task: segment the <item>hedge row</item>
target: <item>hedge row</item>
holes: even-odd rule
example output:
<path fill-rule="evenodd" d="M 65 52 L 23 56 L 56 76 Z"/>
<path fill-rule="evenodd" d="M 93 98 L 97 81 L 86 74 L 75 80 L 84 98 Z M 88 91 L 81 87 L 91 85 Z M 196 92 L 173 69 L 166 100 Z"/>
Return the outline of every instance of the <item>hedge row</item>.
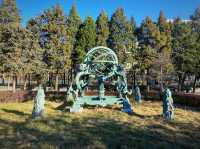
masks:
<path fill-rule="evenodd" d="M 36 92 L 32 91 L 17 91 L 14 93 L 11 91 L 0 91 L 0 103 L 17 102 L 24 102 L 29 100 L 33 100 L 35 98 L 36 94 Z M 52 92 L 47 92 L 45 93 L 46 97 L 46 99 L 51 100 L 58 100 L 65 99 L 65 96 L 66 92 L 54 92 L 50 91 Z"/>
<path fill-rule="evenodd" d="M 22 102 L 34 99 L 36 95 L 36 92 L 30 91 L 17 91 L 14 93 L 11 91 L 0 91 L 0 103 L 17 102 Z M 66 92 L 62 91 L 63 92 L 59 92 L 49 91 L 45 93 L 46 97 L 46 99 L 51 100 L 65 100 L 66 96 Z M 87 90 L 86 95 L 98 95 L 98 92 L 96 91 L 88 91 Z M 117 94 L 114 92 L 110 92 L 106 91 L 105 94 L 106 95 L 113 95 L 113 96 Z"/>
<path fill-rule="evenodd" d="M 179 104 L 184 105 L 191 106 L 200 107 L 200 95 L 192 94 L 186 93 L 188 94 L 184 93 L 179 93 L 177 94 L 176 94 L 173 96 L 174 102 Z"/>
<path fill-rule="evenodd" d="M 17 91 L 14 93 L 10 91 L 0 91 L 0 103 L 17 102 L 23 102 L 25 101 L 34 99 L 36 92 L 26 91 Z M 180 104 L 190 106 L 200 106 L 200 95 L 189 94 L 183 93 L 179 93 L 173 95 L 174 102 Z M 56 92 L 50 91 L 45 93 L 46 95 L 46 99 L 51 100 L 64 100 L 66 97 L 66 92 Z M 159 92 L 153 91 L 150 92 L 145 94 L 143 92 L 143 99 L 157 100 L 161 100 L 161 96 L 160 96 Z M 88 91 L 87 90 L 86 95 L 98 95 L 98 92 L 96 91 L 90 92 L 92 91 Z M 116 93 L 114 92 L 105 92 L 106 95 L 116 95 Z"/>
<path fill-rule="evenodd" d="M 11 91 L 0 91 L 0 103 L 16 102 L 22 102 L 32 99 L 33 96 L 35 96 L 35 93 L 34 92 L 24 91 L 17 91 L 14 93 Z"/>
<path fill-rule="evenodd" d="M 175 103 L 183 105 L 191 106 L 200 107 L 200 95 L 195 94 L 183 93 L 175 93 L 177 94 L 173 94 L 173 98 L 174 102 Z M 154 100 L 162 100 L 162 98 L 158 91 L 151 91 L 148 93 L 143 93 L 143 99 Z"/>

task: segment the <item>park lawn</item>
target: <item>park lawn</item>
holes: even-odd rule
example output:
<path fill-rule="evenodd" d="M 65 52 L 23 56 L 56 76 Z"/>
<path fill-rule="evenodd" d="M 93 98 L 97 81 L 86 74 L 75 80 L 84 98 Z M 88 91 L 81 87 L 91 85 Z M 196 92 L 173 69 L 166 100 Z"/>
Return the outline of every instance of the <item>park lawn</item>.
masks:
<path fill-rule="evenodd" d="M 152 149 L 157 148 L 187 148 L 185 149 L 194 148 L 200 148 L 200 111 L 199 109 L 177 106 L 175 113 L 176 118 L 174 121 L 168 122 L 163 119 L 161 115 L 162 111 L 162 102 L 155 102 L 145 101 L 141 104 L 137 104 L 133 103 L 135 114 L 133 115 L 128 115 L 119 111 L 118 107 L 108 108 L 87 108 L 81 113 L 73 113 L 63 112 L 56 109 L 61 103 L 51 102 L 46 102 L 46 118 L 35 120 L 31 120 L 32 104 L 30 100 L 29 102 L 19 103 L 0 104 L 0 149 L 26 149 L 31 148 L 40 149 L 38 148 L 47 149 L 57 149 L 61 148 L 65 149 L 72 148 L 82 149 L 86 148 L 88 149 L 97 148 L 102 149 L 106 148 L 111 149 L 124 149 L 129 148 L 133 149 L 138 148 L 148 148 Z"/>

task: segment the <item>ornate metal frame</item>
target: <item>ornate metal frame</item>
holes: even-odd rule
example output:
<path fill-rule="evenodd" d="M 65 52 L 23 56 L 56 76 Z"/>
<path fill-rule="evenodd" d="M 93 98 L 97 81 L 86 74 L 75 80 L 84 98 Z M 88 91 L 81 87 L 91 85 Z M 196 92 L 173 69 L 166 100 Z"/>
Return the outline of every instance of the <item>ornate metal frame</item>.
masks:
<path fill-rule="evenodd" d="M 67 98 L 68 100 L 72 99 L 74 101 L 73 105 L 70 109 L 70 112 L 77 112 L 83 110 L 82 106 L 85 105 L 106 106 L 116 104 L 121 104 L 126 103 L 126 107 L 129 107 L 128 112 L 132 111 L 127 94 L 128 94 L 127 83 L 126 75 L 124 70 L 122 66 L 118 64 L 118 59 L 114 51 L 106 47 L 100 46 L 92 49 L 87 53 L 85 59 L 81 65 L 80 63 L 80 70 L 77 74 L 74 81 L 71 85 L 69 89 L 67 94 Z M 88 85 L 91 78 L 97 80 L 98 84 L 98 96 L 86 96 L 84 95 L 85 89 Z M 105 90 L 104 85 L 106 80 L 107 81 L 110 80 L 115 86 L 118 93 L 118 96 L 105 96 Z M 123 109 L 122 111 L 127 112 L 125 111 L 128 111 Z"/>

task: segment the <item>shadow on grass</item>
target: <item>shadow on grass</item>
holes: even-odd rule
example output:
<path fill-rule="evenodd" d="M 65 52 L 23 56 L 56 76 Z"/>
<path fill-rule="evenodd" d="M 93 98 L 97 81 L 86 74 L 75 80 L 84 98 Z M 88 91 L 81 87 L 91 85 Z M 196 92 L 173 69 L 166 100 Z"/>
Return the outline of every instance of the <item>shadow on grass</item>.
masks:
<path fill-rule="evenodd" d="M 71 107 L 73 105 L 73 101 L 69 101 L 67 102 L 63 102 L 62 104 L 55 108 L 52 109 L 57 110 L 65 111 L 67 107 L 68 108 Z"/>
<path fill-rule="evenodd" d="M 142 115 L 135 112 L 134 111 L 132 115 L 136 116 L 143 119 L 148 118 L 154 118 L 156 120 L 160 119 L 161 117 L 162 119 L 162 115 L 161 114 L 155 115 Z"/>
<path fill-rule="evenodd" d="M 164 125 L 160 124 L 156 125 L 149 125 L 146 127 L 137 127 L 133 124 L 122 122 L 117 121 L 103 117 L 90 116 L 77 118 L 72 114 L 67 113 L 61 117 L 57 118 L 51 117 L 39 120 L 30 120 L 23 122 L 17 122 L 0 119 L 0 126 L 1 130 L 0 137 L 0 148 L 13 148 L 13 147 L 22 149 L 23 148 L 59 148 L 63 149 L 68 148 L 107 148 L 111 149 L 142 148 L 152 148 L 150 149 L 159 148 L 199 148 L 200 143 L 198 142 L 200 138 L 198 130 L 199 128 L 194 127 L 192 131 L 189 131 L 191 129 L 188 124 L 176 123 L 166 123 L 171 126 L 177 127 L 177 131 L 170 129 Z M 19 113 L 15 111 L 16 114 L 20 114 Z M 185 129 L 189 130 L 187 131 L 183 129 Z"/>
<path fill-rule="evenodd" d="M 4 109 L 0 109 L 3 111 L 7 113 L 10 113 L 15 114 L 19 116 L 29 116 L 29 114 L 16 110 Z"/>

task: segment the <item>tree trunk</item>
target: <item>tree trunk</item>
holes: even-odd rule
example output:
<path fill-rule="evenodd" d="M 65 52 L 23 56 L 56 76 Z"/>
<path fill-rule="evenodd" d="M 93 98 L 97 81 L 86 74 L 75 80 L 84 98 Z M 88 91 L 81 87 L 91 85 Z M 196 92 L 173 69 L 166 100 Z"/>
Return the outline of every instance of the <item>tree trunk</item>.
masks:
<path fill-rule="evenodd" d="M 55 90 L 58 91 L 59 78 L 58 72 L 56 75 L 55 88 Z"/>
<path fill-rule="evenodd" d="M 183 89 L 186 76 L 185 74 L 184 74 L 181 81 L 181 92 Z"/>
<path fill-rule="evenodd" d="M 2 84 L 4 87 L 5 81 L 5 74 L 3 74 L 2 80 Z"/>
<path fill-rule="evenodd" d="M 147 69 L 147 79 L 146 77 L 147 85 L 147 94 L 150 90 L 149 79 L 149 69 Z"/>
<path fill-rule="evenodd" d="M 75 69 L 71 69 L 70 74 L 70 82 L 75 79 L 76 73 Z M 75 67 L 74 66 L 74 68 L 75 68 Z"/>
<path fill-rule="evenodd" d="M 50 86 L 50 74 L 48 72 L 47 76 L 48 80 L 48 86 Z"/>
<path fill-rule="evenodd" d="M 182 91 L 181 90 L 181 80 L 182 76 L 180 74 L 178 77 L 178 92 Z"/>
<path fill-rule="evenodd" d="M 133 71 L 133 81 L 132 79 L 133 83 L 133 87 L 135 90 L 136 82 L 136 73 L 137 72 Z"/>
<path fill-rule="evenodd" d="M 10 76 L 8 76 L 8 80 L 7 87 L 8 91 L 10 88 Z"/>
<path fill-rule="evenodd" d="M 69 88 L 70 84 L 70 75 L 71 69 L 69 72 L 68 70 L 67 79 L 67 88 Z"/>
<path fill-rule="evenodd" d="M 163 67 L 161 63 L 160 68 L 160 91 L 161 95 L 164 89 L 163 84 Z"/>
<path fill-rule="evenodd" d="M 26 90 L 27 86 L 27 75 L 25 75 L 24 81 L 24 85 L 23 89 Z"/>
<path fill-rule="evenodd" d="M 53 74 L 51 72 L 49 75 L 49 86 L 52 87 L 53 83 Z"/>
<path fill-rule="evenodd" d="M 12 90 L 14 94 L 16 91 L 16 76 L 13 76 L 13 83 L 12 86 L 13 84 Z"/>
<path fill-rule="evenodd" d="M 64 71 L 64 78 L 63 83 L 65 87 L 66 82 L 65 78 L 66 80 L 66 73 Z"/>
<path fill-rule="evenodd" d="M 29 89 L 31 86 L 31 74 L 29 74 L 28 83 Z"/>
<path fill-rule="evenodd" d="M 196 88 L 196 84 L 197 78 L 195 74 L 195 77 L 193 85 L 193 93 L 195 93 Z"/>
<path fill-rule="evenodd" d="M 19 82 L 20 78 L 19 76 L 16 76 L 16 82 L 15 86 L 17 86 L 19 84 L 18 80 Z"/>

